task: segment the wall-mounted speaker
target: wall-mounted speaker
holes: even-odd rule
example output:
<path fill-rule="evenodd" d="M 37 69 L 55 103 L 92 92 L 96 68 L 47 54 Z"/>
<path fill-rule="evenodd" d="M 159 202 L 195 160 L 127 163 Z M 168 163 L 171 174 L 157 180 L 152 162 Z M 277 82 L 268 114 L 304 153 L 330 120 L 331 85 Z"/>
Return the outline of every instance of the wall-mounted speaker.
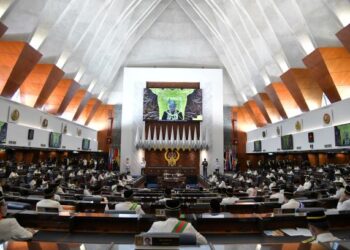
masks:
<path fill-rule="evenodd" d="M 29 129 L 28 132 L 28 140 L 33 140 L 34 136 L 34 129 Z"/>

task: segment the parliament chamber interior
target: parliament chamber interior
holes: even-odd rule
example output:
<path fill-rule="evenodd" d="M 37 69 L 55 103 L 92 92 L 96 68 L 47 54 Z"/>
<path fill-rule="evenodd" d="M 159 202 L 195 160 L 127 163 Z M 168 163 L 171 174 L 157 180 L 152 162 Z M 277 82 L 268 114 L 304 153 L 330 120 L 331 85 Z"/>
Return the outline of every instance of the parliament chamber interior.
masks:
<path fill-rule="evenodd" d="M 0 250 L 58 249 L 73 250 L 141 249 L 298 250 L 350 249 L 350 2 L 345 0 L 47 0 L 0 0 Z"/>

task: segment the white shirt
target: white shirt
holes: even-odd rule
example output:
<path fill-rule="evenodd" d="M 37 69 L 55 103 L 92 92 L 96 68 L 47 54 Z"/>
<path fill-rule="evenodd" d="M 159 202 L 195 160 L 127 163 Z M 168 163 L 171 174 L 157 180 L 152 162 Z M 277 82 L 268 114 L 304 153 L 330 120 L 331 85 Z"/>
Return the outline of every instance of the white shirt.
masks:
<path fill-rule="evenodd" d="M 19 225 L 16 219 L 12 218 L 8 218 L 4 219 L 0 219 L 0 240 L 7 241 L 12 239 L 17 240 L 27 240 L 32 238 L 33 234 L 24 228 Z"/>
<path fill-rule="evenodd" d="M 225 197 L 227 198 L 223 198 L 220 204 L 223 205 L 231 205 L 235 203 L 235 202 L 239 200 L 239 198 L 235 197 Z"/>
<path fill-rule="evenodd" d="M 345 190 L 346 189 L 342 187 L 337 190 L 335 195 L 334 195 L 330 197 L 335 198 L 339 199 L 343 194 Z"/>
<path fill-rule="evenodd" d="M 16 178 L 20 176 L 15 172 L 11 172 L 9 176 L 9 178 Z"/>
<path fill-rule="evenodd" d="M 216 175 L 212 175 L 209 180 L 209 182 L 217 182 L 217 178 Z"/>
<path fill-rule="evenodd" d="M 350 210 L 350 199 L 347 200 L 343 202 L 338 202 L 337 209 L 339 211 L 343 211 Z"/>
<path fill-rule="evenodd" d="M 60 203 L 57 201 L 49 199 L 44 199 L 42 200 L 38 202 L 37 202 L 36 206 L 36 210 L 38 211 L 38 207 L 47 208 L 58 208 L 58 211 L 63 211 L 63 209 Z"/>
<path fill-rule="evenodd" d="M 218 187 L 221 188 L 226 188 L 226 185 L 224 181 L 221 181 L 221 182 Z"/>
<path fill-rule="evenodd" d="M 281 206 L 282 209 L 295 209 L 300 207 L 300 202 L 294 199 L 290 199 L 289 201 Z"/>
<path fill-rule="evenodd" d="M 248 188 L 246 192 L 248 193 L 248 197 L 253 197 L 257 196 L 257 190 L 255 188 L 251 187 L 252 188 Z"/>
<path fill-rule="evenodd" d="M 317 235 L 316 239 L 311 243 L 314 243 L 329 242 L 334 241 L 339 241 L 340 239 L 334 236 L 333 235 L 332 233 L 328 232 L 326 233 L 324 233 Z"/>
<path fill-rule="evenodd" d="M 303 186 L 304 190 L 309 190 L 311 187 L 311 183 L 312 182 L 309 181 L 305 182 Z"/>
<path fill-rule="evenodd" d="M 162 232 L 168 233 L 172 232 L 174 228 L 177 224 L 180 221 L 176 218 L 169 218 L 165 221 L 162 221 L 154 222 L 148 232 L 151 233 L 155 233 L 159 232 L 160 233 L 164 233 Z M 184 233 L 196 234 L 196 238 L 197 244 L 207 244 L 207 241 L 204 236 L 199 233 L 192 225 L 191 223 L 188 223 L 186 227 L 183 232 Z"/>
<path fill-rule="evenodd" d="M 118 211 L 126 211 L 130 210 L 134 203 L 128 201 L 126 202 L 121 202 L 116 204 L 115 206 L 115 210 Z M 136 212 L 136 214 L 140 215 L 145 214 L 140 205 L 137 205 L 134 211 Z"/>
<path fill-rule="evenodd" d="M 283 203 L 284 201 L 284 194 L 279 192 L 279 193 L 272 194 L 270 197 L 271 198 L 277 198 L 278 199 L 278 203 Z"/>

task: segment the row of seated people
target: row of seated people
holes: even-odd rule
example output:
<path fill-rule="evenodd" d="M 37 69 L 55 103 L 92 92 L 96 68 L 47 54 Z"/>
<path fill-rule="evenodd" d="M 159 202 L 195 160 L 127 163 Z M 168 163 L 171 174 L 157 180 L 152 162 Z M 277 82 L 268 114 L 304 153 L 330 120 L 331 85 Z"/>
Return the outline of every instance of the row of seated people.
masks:
<path fill-rule="evenodd" d="M 180 206 L 180 201 L 176 199 L 166 199 L 165 204 L 165 212 L 167 219 L 164 221 L 160 221 L 154 222 L 148 231 L 150 233 L 164 233 L 168 232 L 179 233 L 185 233 L 194 234 L 198 244 L 206 244 L 207 242 L 204 236 L 197 231 L 192 225 L 191 223 L 184 220 L 180 220 L 179 217 L 181 213 Z M 341 240 L 333 236 L 333 235 L 329 230 L 329 226 L 324 211 L 314 211 L 307 214 L 308 227 L 313 236 L 311 239 L 307 240 L 307 242 L 328 242 Z M 0 226 L 0 238 L 3 240 L 15 239 L 20 240 L 26 240 L 32 238 L 34 231 L 25 229 L 19 225 L 15 219 L 10 219 L 4 218 L 6 215 L 6 205 L 1 193 L 0 196 L 1 215 Z M 137 211 L 138 213 L 142 213 L 141 207 L 137 204 L 130 201 L 127 201 L 119 204 L 114 208 L 116 209 Z M 55 206 L 59 208 L 60 204 L 52 200 L 53 196 L 51 193 L 51 199 L 48 194 L 45 199 L 37 203 L 37 209 L 47 207 L 51 208 Z M 220 214 L 220 204 L 217 198 L 211 201 L 211 211 L 213 215 Z M 129 198 L 128 199 L 132 197 L 132 190 L 127 190 L 124 195 Z M 350 193 L 346 189 L 346 193 L 350 198 Z"/>
<path fill-rule="evenodd" d="M 293 167 L 287 164 L 280 164 L 277 160 L 276 165 L 272 165 L 270 169 L 266 169 L 258 168 L 254 170 L 250 169 L 244 172 L 238 172 L 231 175 L 221 175 L 221 176 L 214 174 L 208 178 L 208 182 L 214 187 L 221 188 L 232 187 L 247 193 L 252 197 L 256 196 L 258 190 L 268 190 L 272 191 L 273 188 L 287 189 L 292 192 L 298 192 L 318 190 L 327 190 L 327 195 L 332 197 L 339 198 L 344 191 L 350 177 L 350 169 L 348 165 L 344 166 L 338 166 L 328 165 L 310 168 L 310 166 L 295 166 Z"/>

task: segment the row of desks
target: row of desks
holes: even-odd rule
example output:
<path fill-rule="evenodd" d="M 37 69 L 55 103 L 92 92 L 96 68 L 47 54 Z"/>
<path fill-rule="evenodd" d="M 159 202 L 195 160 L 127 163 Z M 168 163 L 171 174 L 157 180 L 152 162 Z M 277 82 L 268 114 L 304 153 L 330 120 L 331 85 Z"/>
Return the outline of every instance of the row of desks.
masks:
<path fill-rule="evenodd" d="M 248 202 L 243 200 L 231 205 L 222 206 L 222 211 L 233 213 L 268 213 L 273 212 L 275 208 L 280 208 L 281 204 L 274 202 Z M 62 200 L 59 202 L 63 205 L 67 205 L 74 206 L 76 212 L 104 212 L 106 204 L 102 203 L 94 203 L 89 201 L 71 200 Z M 203 197 L 196 200 L 202 203 L 194 203 L 189 200 L 185 199 L 182 200 L 182 204 L 181 211 L 184 213 L 204 213 L 210 211 L 210 197 Z M 332 208 L 336 208 L 338 201 L 337 199 L 327 198 L 329 199 L 313 200 L 306 200 L 302 201 L 305 207 L 322 207 L 327 209 Z M 35 204 L 42 198 L 36 197 L 19 197 L 7 196 L 5 201 L 15 201 L 27 203 L 31 205 L 32 209 L 35 209 Z M 148 202 L 140 202 L 145 212 L 151 214 L 155 214 L 157 209 L 164 209 L 164 204 L 150 201 Z M 110 209 L 114 209 L 115 202 L 110 202 L 109 205 Z M 124 201 L 122 197 L 119 202 Z M 135 199 L 136 203 L 137 199 Z"/>
<path fill-rule="evenodd" d="M 40 213 L 29 210 L 19 211 L 13 210 L 9 210 L 9 214 L 17 219 L 22 226 L 35 228 L 43 230 L 54 230 L 74 232 L 99 232 L 122 233 L 138 233 L 148 231 L 153 222 L 164 219 L 149 214 L 140 216 L 132 214 L 116 214 L 94 213 L 77 213 L 61 212 L 60 214 L 48 213 Z M 256 214 L 240 214 L 222 213 L 217 215 L 209 214 L 189 214 L 183 215 L 183 219 L 191 222 L 198 231 L 205 234 L 221 234 L 244 233 L 260 233 L 266 230 L 273 230 L 281 228 L 287 228 L 306 227 L 307 225 L 305 214 L 281 214 L 277 215 L 272 213 Z M 339 213 L 335 211 L 329 211 L 328 219 L 332 229 L 350 229 L 349 218 L 350 220 L 350 211 L 346 213 Z"/>
<path fill-rule="evenodd" d="M 333 249 L 335 250 L 340 249 L 350 249 L 350 242 L 342 242 L 338 243 L 312 244 L 290 243 L 276 244 L 217 244 L 212 245 L 190 246 L 181 246 L 176 249 L 183 250 L 228 250 L 254 250 L 258 249 L 269 250 L 283 250 L 287 249 L 310 250 L 322 250 Z M 96 244 L 74 243 L 59 243 L 37 242 L 7 242 L 0 245 L 1 249 L 8 250 L 15 250 L 22 249 L 20 250 L 43 249 L 56 249 L 75 250 L 79 249 L 94 250 L 126 250 L 135 249 L 135 245 L 131 244 Z"/>

